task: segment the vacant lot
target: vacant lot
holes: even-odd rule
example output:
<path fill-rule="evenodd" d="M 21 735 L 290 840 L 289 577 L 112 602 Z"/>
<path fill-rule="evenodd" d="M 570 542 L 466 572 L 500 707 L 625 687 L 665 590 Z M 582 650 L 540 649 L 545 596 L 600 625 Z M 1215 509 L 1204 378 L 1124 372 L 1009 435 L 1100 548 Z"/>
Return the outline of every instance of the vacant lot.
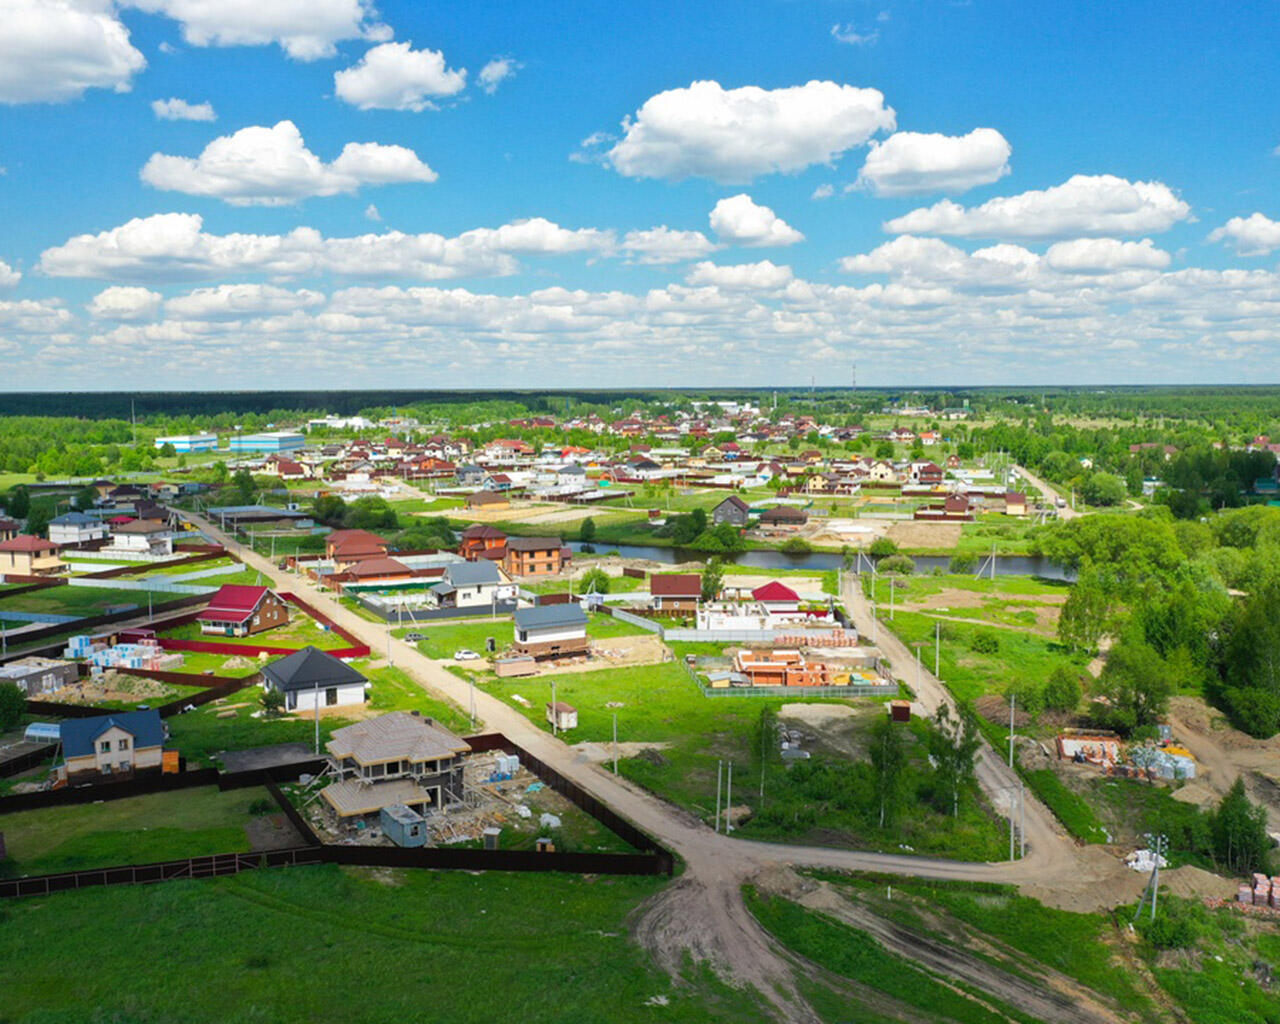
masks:
<path fill-rule="evenodd" d="M 214 786 L 89 804 L 58 807 L 14 813 L 0 817 L 9 856 L 0 866 L 9 875 L 32 875 L 122 864 L 151 862 L 225 852 L 247 852 L 251 847 L 244 827 L 250 819 L 250 805 L 269 796 L 264 789 L 247 789 L 221 793 Z"/>
<path fill-rule="evenodd" d="M 299 649 L 311 645 L 323 650 L 331 650 L 350 646 L 349 642 L 340 635 L 319 625 L 305 613 L 290 606 L 290 619 L 287 624 L 247 637 L 234 637 L 201 633 L 199 623 L 191 622 L 167 631 L 160 635 L 169 638 L 187 640 L 198 640 L 223 643 L 244 647 L 251 654 L 262 647 L 277 647 Z"/>
<path fill-rule="evenodd" d="M 139 606 L 145 609 L 147 602 L 147 594 L 143 592 L 115 589 L 64 585 L 7 597 L 0 593 L 0 610 L 26 611 L 51 614 L 86 617 L 102 613 L 110 606 Z M 168 595 L 156 595 L 156 604 L 172 598 Z"/>
<path fill-rule="evenodd" d="M 690 1024 L 763 1020 L 766 1015 L 753 993 L 729 989 L 692 969 L 688 985 L 677 985 L 650 965 L 628 935 L 627 918 L 642 901 L 664 888 L 659 879 L 375 870 L 344 870 L 322 866 L 247 873 L 228 879 L 94 890 L 10 903 L 0 937 L 0 960 L 23 966 L 5 983 L 4 1013 L 12 1019 L 164 1021 L 168 1024 L 270 1024 L 293 1021 L 368 1023 L 425 1018 L 471 1024 L 492 1020 L 495 1006 L 519 1021 L 594 1024 Z M 305 969 L 299 969 L 299 938 L 306 946 Z"/>
<path fill-rule="evenodd" d="M 422 624 L 393 630 L 394 635 L 402 638 L 410 632 L 421 633 L 425 638 L 416 645 L 427 657 L 440 659 L 451 658 L 456 650 L 466 648 L 484 655 L 488 638 L 493 638 L 499 652 L 512 644 L 514 628 L 511 617 L 507 616 L 456 621 L 443 625 L 430 625 Z M 589 616 L 587 631 L 589 637 L 602 639 L 612 637 L 639 635 L 647 631 L 641 628 L 603 614 L 593 614 Z"/>

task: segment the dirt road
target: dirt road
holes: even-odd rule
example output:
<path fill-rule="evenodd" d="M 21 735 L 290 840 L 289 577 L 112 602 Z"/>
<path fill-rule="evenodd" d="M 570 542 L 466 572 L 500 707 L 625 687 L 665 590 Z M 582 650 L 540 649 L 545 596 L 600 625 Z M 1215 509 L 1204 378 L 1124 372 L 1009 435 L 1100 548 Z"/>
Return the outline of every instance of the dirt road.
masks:
<path fill-rule="evenodd" d="M 1057 490 L 1022 466 L 1015 466 L 1014 468 L 1019 476 L 1032 486 L 1040 490 L 1047 505 L 1056 505 L 1058 500 L 1062 497 Z M 1058 518 L 1065 520 L 1075 518 L 1082 514 L 1074 510 L 1067 504 L 1057 507 Z"/>
<path fill-rule="evenodd" d="M 686 951 L 696 960 L 707 960 L 729 983 L 755 986 L 773 1003 L 782 1020 L 805 1021 L 816 1018 L 795 989 L 792 966 L 752 918 L 741 898 L 740 885 L 763 867 L 784 864 L 950 879 L 1070 887 L 1084 885 L 1108 868 L 1105 863 L 1078 855 L 1077 848 L 1056 830 L 1047 811 L 1029 797 L 1026 803 L 1028 857 L 1017 862 L 988 864 L 735 840 L 715 832 L 691 815 L 591 763 L 500 700 L 478 690 L 474 694 L 476 712 L 489 729 L 499 731 L 616 810 L 680 856 L 687 867 L 680 881 L 664 890 L 637 919 L 637 934 L 666 965 L 678 971 Z M 390 630 L 357 616 L 307 580 L 282 571 L 198 515 L 182 514 L 279 587 L 299 594 L 376 651 L 389 651 L 395 664 L 424 686 L 467 708 L 473 698 L 469 685 L 406 643 L 390 638 Z M 1011 773 L 988 749 L 979 759 L 978 774 L 982 787 L 1007 806 Z M 921 687 L 922 704 L 929 710 L 951 697 L 931 674 Z M 898 638 L 881 629 L 881 645 L 899 666 L 911 660 Z M 850 609 L 858 622 L 867 623 L 869 612 L 859 589 Z"/>

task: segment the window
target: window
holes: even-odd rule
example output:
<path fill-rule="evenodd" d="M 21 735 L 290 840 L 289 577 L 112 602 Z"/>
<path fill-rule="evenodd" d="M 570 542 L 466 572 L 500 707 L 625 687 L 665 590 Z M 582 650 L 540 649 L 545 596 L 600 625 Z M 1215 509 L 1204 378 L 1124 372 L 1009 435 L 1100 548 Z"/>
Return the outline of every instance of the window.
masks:
<path fill-rule="evenodd" d="M 119 762 L 118 766 L 118 770 L 122 772 L 128 772 L 131 768 L 131 763 L 126 760 Z"/>
<path fill-rule="evenodd" d="M 118 741 L 117 748 L 118 750 L 123 751 L 128 750 L 130 746 L 130 742 L 128 738 L 123 738 Z"/>
<path fill-rule="evenodd" d="M 99 753 L 109 753 L 111 749 L 111 745 L 109 740 L 104 740 L 99 743 Z"/>
<path fill-rule="evenodd" d="M 327 706 L 332 706 L 337 704 L 338 700 L 338 692 L 336 688 L 328 688 L 325 692 L 325 701 Z"/>

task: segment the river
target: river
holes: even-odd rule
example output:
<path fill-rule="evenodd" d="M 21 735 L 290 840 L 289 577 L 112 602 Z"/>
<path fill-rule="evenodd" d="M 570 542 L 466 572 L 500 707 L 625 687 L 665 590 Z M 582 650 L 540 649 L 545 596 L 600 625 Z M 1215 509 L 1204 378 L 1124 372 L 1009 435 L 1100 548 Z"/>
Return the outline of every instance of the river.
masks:
<path fill-rule="evenodd" d="M 770 569 L 803 569 L 826 570 L 838 568 L 842 563 L 841 554 L 832 552 L 813 552 L 794 555 L 775 550 L 751 550 L 722 557 L 735 564 Z M 681 548 L 645 545 L 597 543 L 593 545 L 596 554 L 616 551 L 620 556 L 671 564 L 692 561 L 704 561 L 711 556 L 706 552 Z M 1073 580 L 1075 575 L 1074 571 L 1055 564 L 1043 556 L 1010 556 L 996 556 L 995 575 L 1035 576 L 1057 580 Z M 931 573 L 936 569 L 949 572 L 950 558 L 946 556 L 921 556 L 912 558 L 919 573 Z M 577 552 L 584 546 L 578 541 L 569 541 L 568 546 Z"/>

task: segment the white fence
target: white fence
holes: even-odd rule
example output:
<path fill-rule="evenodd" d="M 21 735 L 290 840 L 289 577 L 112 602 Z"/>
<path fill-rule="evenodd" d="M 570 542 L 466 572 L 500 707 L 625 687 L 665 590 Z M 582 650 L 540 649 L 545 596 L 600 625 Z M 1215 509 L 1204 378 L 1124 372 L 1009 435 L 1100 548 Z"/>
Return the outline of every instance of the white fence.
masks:
<path fill-rule="evenodd" d="M 667 638 L 675 631 L 666 629 L 659 623 L 643 617 L 635 615 L 619 608 L 611 608 L 612 617 L 652 632 L 657 633 L 660 637 Z"/>
<path fill-rule="evenodd" d="M 211 595 L 219 588 L 179 583 L 156 579 L 136 580 L 125 580 L 117 578 L 100 579 L 86 578 L 70 578 L 67 585 L 105 589 L 114 589 L 135 592 L 156 592 L 193 595 Z"/>

